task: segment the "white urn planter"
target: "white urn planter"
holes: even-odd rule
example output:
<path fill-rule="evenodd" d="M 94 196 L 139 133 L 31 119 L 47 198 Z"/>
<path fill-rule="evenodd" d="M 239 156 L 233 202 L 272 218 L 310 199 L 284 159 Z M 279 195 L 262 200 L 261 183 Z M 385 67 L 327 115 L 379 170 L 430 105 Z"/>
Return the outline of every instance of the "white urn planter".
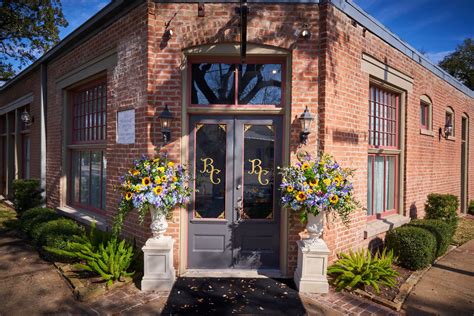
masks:
<path fill-rule="evenodd" d="M 166 218 L 166 214 L 157 210 L 154 207 L 151 211 L 151 215 L 152 221 L 150 227 L 153 235 L 153 239 L 157 240 L 164 237 L 164 233 L 165 233 L 168 227 L 168 223 Z"/>
<path fill-rule="evenodd" d="M 329 250 L 324 240 L 320 238 L 322 235 L 324 228 L 324 219 L 325 211 L 321 210 L 318 215 L 308 214 L 308 220 L 306 228 L 309 237 L 303 240 L 297 241 L 298 249 L 297 268 L 294 275 L 295 282 L 300 292 L 317 293 L 328 293 L 329 287 L 327 279 L 327 269 Z"/>
<path fill-rule="evenodd" d="M 150 209 L 152 221 L 150 226 L 153 237 L 149 238 L 142 249 L 144 253 L 144 275 L 141 284 L 142 291 L 169 291 L 172 287 L 176 279 L 174 266 L 173 265 L 173 249 L 174 239 L 170 236 L 164 236 L 168 226 L 165 212 L 154 209 Z"/>

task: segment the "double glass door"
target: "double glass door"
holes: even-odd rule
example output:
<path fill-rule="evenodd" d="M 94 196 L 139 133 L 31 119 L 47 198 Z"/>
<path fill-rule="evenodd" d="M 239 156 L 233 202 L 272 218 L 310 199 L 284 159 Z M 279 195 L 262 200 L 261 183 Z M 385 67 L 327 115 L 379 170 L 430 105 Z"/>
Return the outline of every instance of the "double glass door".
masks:
<path fill-rule="evenodd" d="M 190 118 L 190 150 L 189 163 L 194 190 L 193 200 L 188 210 L 188 268 L 244 268 L 255 269 L 260 268 L 277 269 L 279 265 L 280 215 L 280 203 L 277 197 L 280 180 L 277 168 L 281 163 L 282 138 L 281 117 L 258 117 L 221 116 L 207 117 L 196 116 Z"/>

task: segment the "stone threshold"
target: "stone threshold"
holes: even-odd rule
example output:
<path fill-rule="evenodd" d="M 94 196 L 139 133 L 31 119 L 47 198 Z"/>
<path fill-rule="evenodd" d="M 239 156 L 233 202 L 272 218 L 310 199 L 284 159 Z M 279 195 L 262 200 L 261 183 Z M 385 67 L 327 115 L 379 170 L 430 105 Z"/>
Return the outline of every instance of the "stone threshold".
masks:
<path fill-rule="evenodd" d="M 272 269 L 251 270 L 249 269 L 221 269 L 217 270 L 213 269 L 189 269 L 179 276 L 181 277 L 202 277 L 225 278 L 290 278 L 283 275 L 280 270 Z"/>

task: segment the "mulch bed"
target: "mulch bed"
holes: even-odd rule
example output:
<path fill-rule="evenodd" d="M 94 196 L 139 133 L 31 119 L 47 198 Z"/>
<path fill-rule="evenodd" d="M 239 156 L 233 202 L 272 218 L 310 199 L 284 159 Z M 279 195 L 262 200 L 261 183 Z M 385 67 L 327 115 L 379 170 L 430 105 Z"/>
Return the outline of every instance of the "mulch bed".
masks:
<path fill-rule="evenodd" d="M 374 288 L 370 286 L 365 288 L 365 291 L 377 296 L 378 296 L 391 301 L 396 297 L 399 292 L 400 286 L 405 283 L 405 282 L 410 276 L 414 271 L 409 270 L 395 265 L 393 265 L 394 270 L 396 270 L 399 274 L 396 285 L 392 288 L 391 288 L 384 286 L 380 286 L 380 293 L 377 293 Z"/>
<path fill-rule="evenodd" d="M 236 313 L 241 314 L 260 314 L 283 315 L 305 315 L 306 311 L 291 280 L 278 280 L 267 278 L 188 278 L 178 278 L 172 289 L 167 302 L 163 310 L 163 315 L 176 314 L 232 314 Z"/>

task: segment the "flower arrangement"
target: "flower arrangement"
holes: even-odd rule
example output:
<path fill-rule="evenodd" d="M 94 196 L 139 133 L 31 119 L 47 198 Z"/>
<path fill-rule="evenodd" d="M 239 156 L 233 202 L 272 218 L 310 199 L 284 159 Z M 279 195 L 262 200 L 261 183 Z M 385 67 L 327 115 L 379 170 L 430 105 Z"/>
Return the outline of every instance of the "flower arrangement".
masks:
<path fill-rule="evenodd" d="M 188 203 L 191 195 L 191 191 L 187 186 L 189 178 L 182 166 L 176 165 L 165 156 L 157 157 L 152 160 L 143 155 L 140 159 L 134 160 L 133 166 L 126 174 L 121 177 L 119 189 L 122 193 L 122 198 L 119 207 L 119 211 L 115 219 L 113 231 L 117 233 L 119 232 L 126 216 L 131 210 L 137 209 L 140 223 L 143 223 L 145 216 L 149 212 L 151 207 L 155 208 L 158 212 L 162 212 L 167 216 L 171 215 L 171 210 L 177 206 L 182 206 Z"/>
<path fill-rule="evenodd" d="M 353 186 L 348 177 L 353 175 L 353 170 L 341 168 L 339 164 L 334 161 L 333 157 L 327 154 L 323 154 L 319 159 L 312 161 L 310 156 L 306 155 L 294 166 L 282 168 L 280 172 L 283 178 L 281 186 L 282 196 L 281 198 L 283 205 L 295 211 L 300 211 L 300 216 L 303 223 L 307 221 L 307 216 L 309 213 L 316 216 L 324 209 L 338 213 L 342 220 L 346 225 L 349 221 L 349 215 L 358 205 L 353 196 Z"/>

